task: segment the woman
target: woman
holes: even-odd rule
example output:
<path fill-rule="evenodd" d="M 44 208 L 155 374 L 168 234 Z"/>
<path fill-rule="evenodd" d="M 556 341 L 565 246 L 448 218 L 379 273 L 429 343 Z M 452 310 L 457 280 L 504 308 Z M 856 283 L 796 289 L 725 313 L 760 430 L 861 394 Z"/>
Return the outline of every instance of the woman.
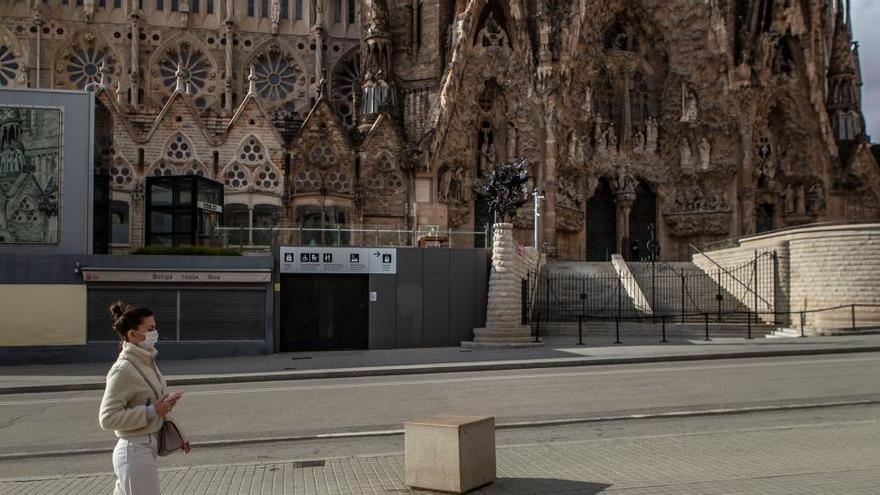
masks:
<path fill-rule="evenodd" d="M 157 352 L 154 346 L 159 339 L 155 318 L 151 310 L 117 302 L 110 307 L 113 328 L 120 337 L 120 355 L 107 375 L 106 386 L 100 409 L 99 420 L 101 428 L 108 431 L 113 429 L 119 440 L 113 452 L 113 466 L 117 478 L 114 495 L 158 495 L 160 491 L 157 461 L 159 431 L 178 401 L 182 393 L 168 394 L 166 383 L 155 363 Z M 189 441 L 184 438 L 182 450 L 187 454 L 190 450 Z"/>

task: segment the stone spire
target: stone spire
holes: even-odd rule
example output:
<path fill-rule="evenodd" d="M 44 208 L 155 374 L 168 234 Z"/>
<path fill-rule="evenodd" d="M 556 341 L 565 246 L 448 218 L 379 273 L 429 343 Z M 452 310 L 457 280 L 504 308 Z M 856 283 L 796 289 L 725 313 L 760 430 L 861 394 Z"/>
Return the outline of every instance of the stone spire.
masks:
<path fill-rule="evenodd" d="M 383 109 L 388 110 L 393 114 L 397 114 L 397 100 L 394 84 L 392 58 L 393 46 L 391 34 L 388 28 L 388 10 L 385 0 L 366 0 L 364 4 L 362 25 L 366 26 L 362 42 L 361 71 L 363 75 L 362 84 L 362 93 L 363 97 L 360 107 L 361 126 L 369 127 Z"/>
<path fill-rule="evenodd" d="M 850 17 L 849 6 L 844 7 L 843 0 L 838 0 L 828 77 L 829 83 L 829 91 L 827 104 L 836 140 L 840 142 L 853 142 L 864 138 L 864 128 L 860 102 L 856 61 L 856 54 L 853 49 L 851 26 L 847 21 Z"/>

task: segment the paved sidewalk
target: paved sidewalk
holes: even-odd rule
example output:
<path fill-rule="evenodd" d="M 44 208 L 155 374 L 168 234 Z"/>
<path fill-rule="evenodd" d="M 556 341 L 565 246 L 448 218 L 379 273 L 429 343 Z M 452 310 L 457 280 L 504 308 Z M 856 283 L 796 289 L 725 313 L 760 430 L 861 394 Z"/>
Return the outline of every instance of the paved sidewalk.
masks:
<path fill-rule="evenodd" d="M 875 494 L 880 483 L 880 420 L 866 420 L 828 424 L 761 428 L 729 431 L 503 446 L 498 448 L 498 482 L 474 493 L 481 494 L 551 495 L 608 493 L 665 495 L 680 494 L 726 494 L 743 493 L 817 495 L 830 493 Z M 204 466 L 164 470 L 160 472 L 163 494 L 241 494 L 350 495 L 415 493 L 404 486 L 403 455 L 399 454 L 351 457 L 318 461 Z M 53 493 L 78 494 L 111 493 L 113 481 L 112 473 L 38 479 L 0 480 L 0 494 Z"/>
<path fill-rule="evenodd" d="M 768 339 L 715 339 L 709 342 L 671 337 L 670 343 L 660 344 L 653 338 L 629 339 L 630 345 L 613 345 L 607 337 L 584 338 L 587 345 L 577 346 L 577 337 L 557 336 L 543 338 L 545 346 L 534 348 L 506 349 L 467 349 L 459 347 L 293 353 L 282 353 L 269 355 L 179 360 L 161 360 L 160 367 L 171 385 L 183 385 L 410 374 L 581 366 L 652 362 L 859 352 L 880 352 L 880 335 Z M 113 357 L 109 356 L 108 362 L 40 365 L 0 366 L 0 394 L 103 389 L 105 376 Z"/>

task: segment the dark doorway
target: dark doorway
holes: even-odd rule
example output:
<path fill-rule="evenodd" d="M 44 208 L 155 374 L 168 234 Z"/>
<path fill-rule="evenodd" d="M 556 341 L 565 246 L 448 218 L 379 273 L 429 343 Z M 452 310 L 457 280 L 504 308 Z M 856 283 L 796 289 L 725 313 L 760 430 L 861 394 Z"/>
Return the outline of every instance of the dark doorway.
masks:
<path fill-rule="evenodd" d="M 616 207 L 613 193 L 607 179 L 601 178 L 593 195 L 587 204 L 587 222 L 586 227 L 587 261 L 606 261 L 610 259 L 611 254 L 616 253 L 617 232 L 616 227 Z"/>
<path fill-rule="evenodd" d="M 756 233 L 768 232 L 774 229 L 774 211 L 775 209 L 773 204 L 760 204 L 757 209 L 756 214 Z"/>
<path fill-rule="evenodd" d="M 280 347 L 282 352 L 351 349 L 368 349 L 368 315 L 369 277 L 357 275 L 281 275 L 281 326 Z"/>
<path fill-rule="evenodd" d="M 481 232 L 488 231 L 489 226 L 493 223 L 490 214 L 488 199 L 483 196 L 477 196 L 474 206 L 474 232 Z M 474 248 L 480 248 L 485 247 L 488 245 L 483 235 L 474 235 Z"/>
<path fill-rule="evenodd" d="M 636 198 L 630 214 L 629 243 L 628 247 L 630 256 L 629 260 L 637 261 L 648 258 L 649 254 L 649 250 L 647 244 L 651 235 L 651 226 L 656 224 L 656 195 L 646 183 L 640 183 L 636 189 Z"/>

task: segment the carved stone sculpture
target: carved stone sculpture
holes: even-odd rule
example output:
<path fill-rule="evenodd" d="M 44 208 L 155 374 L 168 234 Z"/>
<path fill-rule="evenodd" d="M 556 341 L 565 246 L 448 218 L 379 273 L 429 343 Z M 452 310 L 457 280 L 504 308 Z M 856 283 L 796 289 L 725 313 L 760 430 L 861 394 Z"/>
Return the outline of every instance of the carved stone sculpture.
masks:
<path fill-rule="evenodd" d="M 709 170 L 711 162 L 711 146 L 706 138 L 704 137 L 701 142 L 699 146 L 700 164 L 700 168 L 704 171 Z"/>

